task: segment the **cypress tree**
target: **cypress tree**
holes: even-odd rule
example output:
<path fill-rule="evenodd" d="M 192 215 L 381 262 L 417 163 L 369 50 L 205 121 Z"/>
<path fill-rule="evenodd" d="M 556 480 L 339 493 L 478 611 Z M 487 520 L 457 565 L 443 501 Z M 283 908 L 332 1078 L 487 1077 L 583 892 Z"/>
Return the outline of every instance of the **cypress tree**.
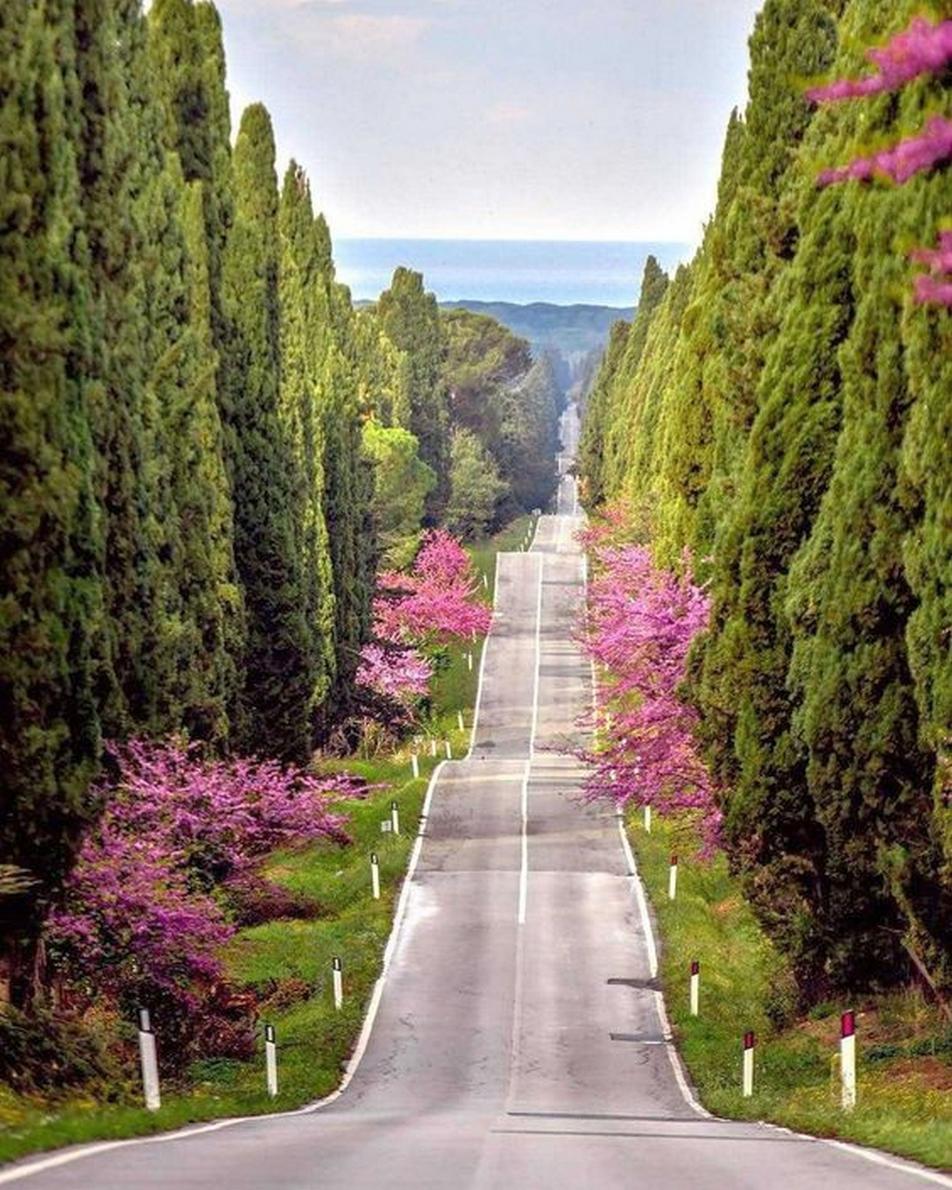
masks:
<path fill-rule="evenodd" d="M 280 294 L 281 306 L 281 362 L 280 413 L 284 432 L 292 451 L 297 547 L 302 572 L 304 615 L 310 638 L 311 694 L 309 713 L 313 716 L 327 696 L 336 673 L 335 591 L 325 512 L 325 429 L 321 398 L 322 371 L 332 333 L 322 238 L 314 219 L 308 182 L 299 166 L 292 162 L 287 171 L 282 192 L 279 222 L 281 237 Z"/>
<path fill-rule="evenodd" d="M 419 441 L 421 458 L 437 474 L 437 485 L 428 500 L 427 513 L 431 521 L 437 520 L 448 498 L 449 441 L 447 397 L 442 376 L 442 363 L 445 350 L 439 312 L 435 296 L 425 292 L 421 274 L 399 267 L 395 272 L 389 289 L 381 295 L 377 308 L 382 329 L 394 345 L 407 354 L 409 375 L 409 420 L 402 427 L 410 430 Z"/>
<path fill-rule="evenodd" d="M 605 440 L 612 413 L 612 400 L 625 350 L 630 324 L 619 320 L 612 326 L 607 347 L 587 401 L 580 438 L 578 464 L 583 483 L 583 497 L 587 508 L 594 510 L 604 503 L 606 496 L 604 477 Z"/>
<path fill-rule="evenodd" d="M 864 982 L 898 966 L 902 909 L 911 918 L 930 958 L 940 952 L 952 926 L 949 901 L 943 907 L 938 885 L 939 851 L 931 826 L 931 795 L 936 769 L 935 744 L 921 728 L 906 643 L 906 626 L 917 604 L 904 567 L 903 544 L 913 527 L 911 505 L 900 474 L 904 434 L 916 397 L 907 377 L 906 338 L 915 338 L 924 316 L 913 312 L 908 260 L 898 246 L 926 238 L 952 200 L 952 172 L 942 170 L 914 178 L 902 187 L 849 185 L 843 196 L 844 217 L 855 231 L 854 267 L 857 307 L 848 337 L 838 352 L 842 369 L 842 421 L 828 487 L 811 534 L 791 566 L 786 612 L 791 622 L 793 650 L 789 683 L 796 702 L 795 730 L 807 757 L 807 782 L 826 841 L 824 916 L 829 934 L 828 969 L 835 984 Z M 835 144 L 878 135 L 893 138 L 915 132 L 943 89 L 928 75 L 903 91 L 899 104 L 854 105 L 831 114 L 831 139 Z M 843 16 L 844 46 L 875 44 L 907 24 L 917 9 L 876 0 L 853 1 Z"/>
<path fill-rule="evenodd" d="M 243 750 L 297 760 L 307 759 L 311 741 L 309 714 L 313 694 L 311 653 L 305 617 L 300 560 L 296 553 L 293 455 L 279 414 L 280 358 L 278 194 L 274 166 L 275 150 L 270 118 L 262 105 L 252 105 L 243 114 L 234 152 L 235 197 L 234 216 L 223 263 L 223 306 L 230 330 L 230 347 L 223 371 L 231 449 L 236 561 L 245 599 L 247 634 L 238 737 Z"/>
<path fill-rule="evenodd" d="M 38 931 L 48 905 L 71 865 L 80 830 L 94 810 L 87 789 L 98 756 L 99 724 L 94 694 L 93 662 L 102 615 L 102 589 L 97 546 L 100 518 L 94 495 L 94 456 L 85 378 L 90 352 L 88 260 L 79 192 L 76 145 L 70 121 L 80 94 L 75 64 L 72 6 L 55 0 L 41 4 L 17 0 L 0 10 L 0 225 L 3 229 L 0 245 L 0 547 L 0 781 L 0 860 L 24 868 L 34 883 L 21 895 L 0 898 L 0 942 L 8 959 L 11 1001 L 22 1007 L 32 1000 L 41 972 Z"/>
<path fill-rule="evenodd" d="M 618 365 L 614 399 L 610 407 L 603 415 L 605 426 L 605 440 L 602 465 L 603 473 L 601 480 L 605 490 L 616 494 L 621 489 L 630 460 L 631 428 L 639 415 L 639 392 L 635 379 L 645 347 L 651 323 L 667 289 L 668 278 L 654 256 L 649 256 L 646 262 L 636 313 L 625 341 L 624 355 Z"/>

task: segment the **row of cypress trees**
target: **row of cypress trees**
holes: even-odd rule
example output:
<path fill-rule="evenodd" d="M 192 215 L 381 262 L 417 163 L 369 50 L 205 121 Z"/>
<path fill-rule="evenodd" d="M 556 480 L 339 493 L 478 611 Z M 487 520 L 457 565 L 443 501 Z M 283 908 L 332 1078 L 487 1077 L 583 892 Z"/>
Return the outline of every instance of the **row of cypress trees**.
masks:
<path fill-rule="evenodd" d="M 328 226 L 313 209 L 306 175 L 292 162 L 279 190 L 271 119 L 260 104 L 246 110 L 232 145 L 220 22 L 214 6 L 201 0 L 154 0 L 146 17 L 138 0 L 11 0 L 0 7 L 0 635 L 0 859 L 25 870 L 32 886 L 21 896 L 0 898 L 0 938 L 9 957 L 12 997 L 24 1003 L 37 981 L 38 927 L 96 808 L 90 790 L 105 739 L 185 731 L 208 746 L 302 762 L 349 710 L 361 646 L 368 637 L 375 558 L 372 468 L 360 449 L 365 418 L 413 429 L 445 484 L 448 431 L 427 328 L 437 315 L 417 278 L 400 274 L 378 317 L 357 313 L 335 277 Z"/>
<path fill-rule="evenodd" d="M 821 996 L 830 988 L 898 979 L 912 967 L 936 987 L 952 982 L 952 827 L 948 752 L 952 719 L 952 454 L 952 322 L 946 309 L 914 304 L 908 249 L 931 241 L 952 208 L 952 169 L 939 166 L 899 187 L 876 183 L 817 188 L 817 172 L 865 149 L 917 133 L 928 113 L 950 111 L 949 73 L 928 73 L 896 92 L 815 108 L 802 95 L 808 80 L 866 74 L 865 49 L 899 33 L 922 8 L 916 0 L 766 0 L 751 39 L 749 107 L 729 120 L 716 208 L 694 260 L 669 279 L 650 260 L 634 323 L 617 327 L 589 398 L 580 459 L 590 507 L 621 498 L 662 563 L 677 566 L 688 549 L 697 575 L 711 585 L 714 623 L 694 655 L 688 694 L 700 710 L 706 754 L 722 788 L 725 843 L 761 920 L 792 957 L 806 998 Z M 952 16 L 946 0 L 931 7 L 936 20 Z"/>

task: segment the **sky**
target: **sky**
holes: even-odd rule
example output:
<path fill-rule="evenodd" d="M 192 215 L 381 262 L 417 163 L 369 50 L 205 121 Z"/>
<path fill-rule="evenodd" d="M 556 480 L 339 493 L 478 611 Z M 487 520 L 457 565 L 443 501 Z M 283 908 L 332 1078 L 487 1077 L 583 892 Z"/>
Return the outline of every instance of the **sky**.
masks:
<path fill-rule="evenodd" d="M 747 37 L 762 0 L 218 0 L 224 27 L 234 119 L 248 102 L 262 100 L 273 114 L 281 166 L 293 155 L 309 172 L 316 205 L 325 212 L 335 237 L 378 237 L 697 241 L 713 204 L 724 132 L 731 108 L 746 101 Z"/>

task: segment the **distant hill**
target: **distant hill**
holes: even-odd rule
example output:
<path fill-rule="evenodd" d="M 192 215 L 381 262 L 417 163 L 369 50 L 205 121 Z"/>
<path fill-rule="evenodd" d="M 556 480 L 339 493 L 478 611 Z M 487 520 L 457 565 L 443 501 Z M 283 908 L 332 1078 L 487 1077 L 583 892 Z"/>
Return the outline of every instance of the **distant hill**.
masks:
<path fill-rule="evenodd" d="M 552 356 L 558 383 L 564 393 L 574 391 L 580 397 L 588 379 L 593 375 L 606 345 L 612 325 L 620 319 L 630 321 L 634 313 L 634 309 L 580 304 L 566 306 L 541 302 L 526 304 L 472 300 L 460 300 L 441 303 L 442 309 L 460 308 L 493 318 L 519 336 L 529 341 L 536 355 L 547 352 Z"/>
<path fill-rule="evenodd" d="M 619 319 L 630 320 L 634 313 L 633 309 L 591 305 L 573 305 L 565 306 L 539 302 L 524 305 L 502 302 L 460 300 L 440 304 L 446 308 L 461 308 L 492 317 L 537 348 L 554 348 L 567 358 L 583 356 L 593 350 L 599 350 L 605 345 L 612 325 Z"/>

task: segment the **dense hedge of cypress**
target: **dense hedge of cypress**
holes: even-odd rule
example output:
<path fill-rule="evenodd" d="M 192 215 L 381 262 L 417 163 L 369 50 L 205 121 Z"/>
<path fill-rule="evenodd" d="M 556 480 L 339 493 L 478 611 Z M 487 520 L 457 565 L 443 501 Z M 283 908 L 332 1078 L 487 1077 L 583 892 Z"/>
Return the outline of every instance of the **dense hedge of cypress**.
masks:
<path fill-rule="evenodd" d="M 745 114 L 731 116 L 717 206 L 695 259 L 667 285 L 650 261 L 635 325 L 618 328 L 590 397 L 581 460 L 589 507 L 621 499 L 662 562 L 679 566 L 687 548 L 698 577 L 712 584 L 713 625 L 694 655 L 688 694 L 701 712 L 703 741 L 721 791 L 726 847 L 761 918 L 794 959 L 805 999 L 833 988 L 899 980 L 912 968 L 937 986 L 952 983 L 952 829 L 948 754 L 952 713 L 952 451 L 952 319 L 947 308 L 915 302 L 909 249 L 932 242 L 952 211 L 952 169 L 941 162 L 899 186 L 876 180 L 818 188 L 820 170 L 918 132 L 928 114 L 952 112 L 948 70 L 926 73 L 894 91 L 815 107 L 803 94 L 811 81 L 870 73 L 864 51 L 903 30 L 923 6 L 910 0 L 766 0 L 751 39 L 750 100 Z M 933 20 L 952 18 L 952 5 L 932 5 Z"/>

